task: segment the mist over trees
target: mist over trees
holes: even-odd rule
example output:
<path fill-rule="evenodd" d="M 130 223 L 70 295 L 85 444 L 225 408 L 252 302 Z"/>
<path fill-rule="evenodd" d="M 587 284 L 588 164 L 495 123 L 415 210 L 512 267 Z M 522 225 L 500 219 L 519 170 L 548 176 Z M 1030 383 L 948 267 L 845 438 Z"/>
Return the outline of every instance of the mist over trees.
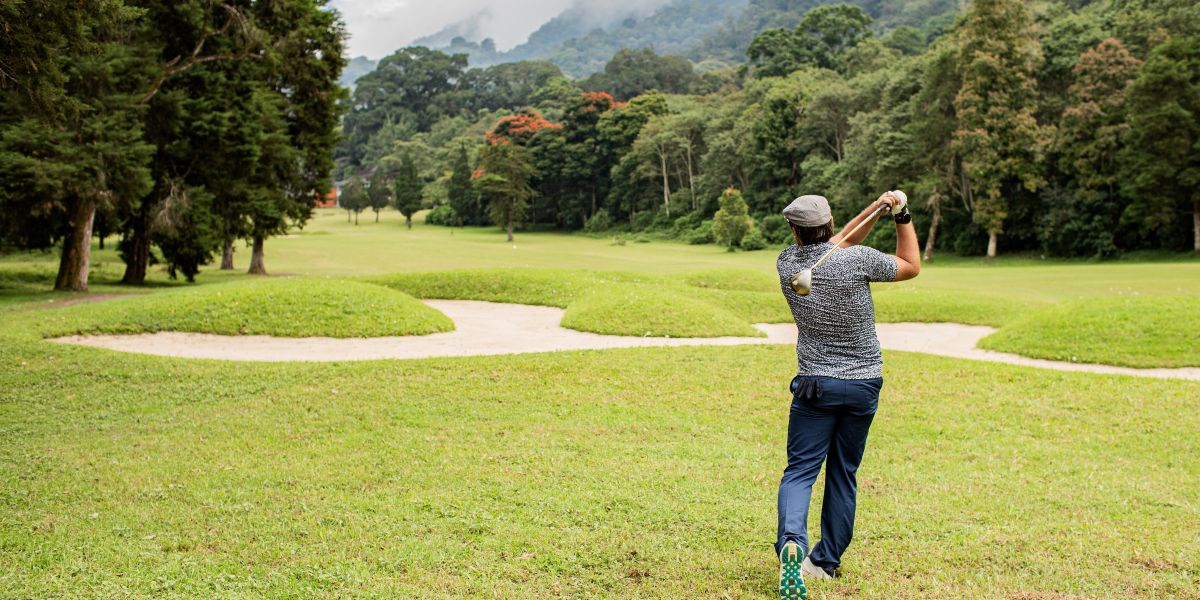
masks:
<path fill-rule="evenodd" d="M 499 96 L 492 69 L 466 69 L 465 57 L 409 48 L 384 61 L 404 62 L 405 68 L 371 75 L 380 79 L 427 76 L 418 99 L 355 95 L 346 119 L 348 140 L 339 151 L 340 170 L 348 175 L 387 158 L 389 145 L 430 157 L 419 175 L 427 182 L 446 181 L 453 170 L 462 179 L 464 155 L 476 180 L 481 155 L 502 144 L 522 150 L 505 158 L 529 163 L 525 219 L 498 221 L 478 183 L 467 193 L 460 181 L 445 201 L 426 194 L 426 205 L 439 207 L 439 222 L 507 224 L 651 234 L 704 243 L 714 242 L 712 220 L 729 188 L 743 198 L 753 224 L 741 238 L 787 244 L 787 226 L 774 215 L 800 193 L 826 194 L 842 222 L 885 189 L 908 189 L 928 258 L 940 247 L 968 255 L 1031 251 L 1057 256 L 1108 257 L 1138 249 L 1187 250 L 1200 248 L 1200 194 L 1196 194 L 1200 108 L 1196 52 L 1200 7 L 1182 0 L 1021 1 L 975 0 L 952 18 L 941 18 L 948 3 L 931 1 L 895 2 L 752 2 L 741 17 L 787 18 L 785 26 L 762 30 L 747 41 L 743 65 L 701 72 L 682 57 L 626 48 L 615 53 L 601 72 L 574 82 L 543 61 L 503 65 L 521 84 Z M 889 232 L 881 230 L 872 243 L 889 244 Z M 721 225 L 721 240 L 733 239 Z"/>

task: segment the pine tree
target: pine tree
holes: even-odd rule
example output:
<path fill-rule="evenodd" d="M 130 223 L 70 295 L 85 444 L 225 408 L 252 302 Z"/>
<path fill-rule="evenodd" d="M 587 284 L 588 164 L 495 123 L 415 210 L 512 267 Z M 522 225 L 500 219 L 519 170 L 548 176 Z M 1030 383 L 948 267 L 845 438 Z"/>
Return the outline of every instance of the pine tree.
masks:
<path fill-rule="evenodd" d="M 340 195 L 339 200 L 340 207 L 348 212 L 348 223 L 352 214 L 356 226 L 358 223 L 358 216 L 368 205 L 368 192 L 366 188 L 366 184 L 360 176 L 354 175 L 343 188 Z"/>
<path fill-rule="evenodd" d="M 370 178 L 367 196 L 369 208 L 375 212 L 376 223 L 379 223 L 379 214 L 381 210 L 389 206 L 392 200 L 392 182 L 383 168 L 377 168 Z"/>
<path fill-rule="evenodd" d="M 411 154 L 404 154 L 395 181 L 395 191 L 394 196 L 396 209 L 405 217 L 407 226 L 410 230 L 412 226 L 412 217 L 421 207 L 424 185 L 421 179 L 416 165 Z"/>
<path fill-rule="evenodd" d="M 476 195 L 471 185 L 471 170 L 468 152 L 465 144 L 461 144 L 455 153 L 447 188 L 447 194 L 450 205 L 454 211 L 457 225 L 462 226 L 468 219 L 473 220 Z"/>

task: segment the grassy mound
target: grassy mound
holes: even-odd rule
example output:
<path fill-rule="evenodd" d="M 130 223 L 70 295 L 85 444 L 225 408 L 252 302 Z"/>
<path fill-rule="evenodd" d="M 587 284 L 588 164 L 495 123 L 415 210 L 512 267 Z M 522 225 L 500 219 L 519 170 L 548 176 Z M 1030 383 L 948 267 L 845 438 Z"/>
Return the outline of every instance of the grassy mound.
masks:
<path fill-rule="evenodd" d="M 1041 307 L 1045 303 L 1024 299 L 1020 300 L 988 293 L 953 289 L 933 289 L 916 287 L 905 284 L 881 284 L 872 286 L 877 322 L 948 322 L 998 327 L 1024 314 Z"/>
<path fill-rule="evenodd" d="M 454 330 L 450 319 L 406 294 L 353 280 L 307 279 L 262 279 L 160 292 L 148 295 L 65 308 L 45 315 L 45 328 L 50 335 L 115 333 L 119 334 L 170 331 L 239 335 L 269 335 L 285 337 L 323 336 L 339 338 L 420 335 Z"/>
<path fill-rule="evenodd" d="M 401 274 L 370 278 L 366 281 L 401 291 L 419 298 L 471 300 L 539 305 L 564 308 L 579 295 L 584 284 L 584 277 L 576 272 L 555 270 L 515 269 L 478 269 L 428 273 Z"/>
<path fill-rule="evenodd" d="M 526 269 L 483 269 L 433 273 L 401 274 L 370 278 L 365 280 L 424 298 L 475 300 L 553 306 L 568 309 L 561 326 L 577 330 L 617 335 L 688 337 L 760 336 L 751 323 L 789 321 L 791 317 L 786 306 L 778 296 L 762 292 L 731 289 L 695 287 L 687 284 L 689 277 L 657 276 L 632 273 Z"/>
<path fill-rule="evenodd" d="M 708 337 L 727 336 L 760 337 L 764 335 L 743 319 L 710 303 L 690 297 L 677 291 L 649 286 L 618 285 L 586 294 L 569 305 L 561 323 L 563 327 L 596 333 L 616 335 L 658 337 Z"/>
<path fill-rule="evenodd" d="M 1053 306 L 1016 319 L 980 342 L 980 347 L 1046 359 L 1136 367 L 1200 367 L 1200 297 L 1192 295 L 1170 295 L 1166 296 L 1130 296 L 1090 299 Z"/>
<path fill-rule="evenodd" d="M 715 269 L 688 274 L 683 280 L 691 286 L 721 290 L 733 290 L 772 293 L 778 296 L 780 289 L 780 282 L 774 273 L 762 270 L 738 269 Z"/>

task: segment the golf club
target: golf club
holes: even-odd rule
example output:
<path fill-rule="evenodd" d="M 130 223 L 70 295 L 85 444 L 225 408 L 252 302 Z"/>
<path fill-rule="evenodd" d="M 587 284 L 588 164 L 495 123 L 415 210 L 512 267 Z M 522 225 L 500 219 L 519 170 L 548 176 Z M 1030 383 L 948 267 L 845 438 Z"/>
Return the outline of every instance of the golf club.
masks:
<path fill-rule="evenodd" d="M 851 236 L 867 223 L 875 219 L 880 213 L 891 211 L 891 206 L 886 204 L 879 207 L 843 236 L 841 240 L 822 256 L 816 262 L 812 267 L 802 270 L 791 277 L 790 286 L 797 295 L 806 296 L 812 292 L 812 272 L 834 252 L 840 248 L 843 241 Z M 907 199 L 903 192 L 897 190 L 889 193 L 895 195 L 899 198 Z"/>

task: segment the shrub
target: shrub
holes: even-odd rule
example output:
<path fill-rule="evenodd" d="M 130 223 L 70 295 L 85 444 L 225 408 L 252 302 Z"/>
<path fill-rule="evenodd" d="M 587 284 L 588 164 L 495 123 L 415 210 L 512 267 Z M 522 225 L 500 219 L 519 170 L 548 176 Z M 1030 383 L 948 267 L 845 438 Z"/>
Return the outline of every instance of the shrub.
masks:
<path fill-rule="evenodd" d="M 606 209 L 599 209 L 586 223 L 583 228 L 585 232 L 593 233 L 604 232 L 611 228 L 612 224 L 612 220 L 609 213 Z"/>
<path fill-rule="evenodd" d="M 693 211 L 686 214 L 675 219 L 672 228 L 672 236 L 678 239 L 687 239 L 688 235 L 702 222 L 703 218 L 701 213 L 697 211 Z"/>
<path fill-rule="evenodd" d="M 674 223 L 672 219 L 663 211 L 655 211 L 654 218 L 649 227 L 649 229 L 657 231 L 669 231 L 672 227 Z"/>
<path fill-rule="evenodd" d="M 762 219 L 761 224 L 762 233 L 769 243 L 779 245 L 789 245 L 794 243 L 794 238 L 787 221 L 782 215 L 768 215 Z"/>
<path fill-rule="evenodd" d="M 752 227 L 748 233 L 743 238 L 741 242 L 741 247 L 746 250 L 761 250 L 767 248 L 770 244 L 758 227 Z"/>
<path fill-rule="evenodd" d="M 429 211 L 425 216 L 425 223 L 430 225 L 453 226 L 457 220 L 457 215 L 453 208 L 447 204 L 443 204 L 436 207 Z"/>
<path fill-rule="evenodd" d="M 721 207 L 714 216 L 712 230 L 717 242 L 730 248 L 739 245 L 752 226 L 752 221 L 748 216 L 748 208 L 740 192 L 730 187 L 723 194 L 720 201 Z"/>
<path fill-rule="evenodd" d="M 645 230 L 651 226 L 655 217 L 655 212 L 643 211 L 635 214 L 631 221 L 631 228 L 634 232 Z"/>
<path fill-rule="evenodd" d="M 698 226 L 689 233 L 687 240 L 689 244 L 707 244 L 714 243 L 713 224 L 712 220 L 706 220 L 701 222 Z"/>

